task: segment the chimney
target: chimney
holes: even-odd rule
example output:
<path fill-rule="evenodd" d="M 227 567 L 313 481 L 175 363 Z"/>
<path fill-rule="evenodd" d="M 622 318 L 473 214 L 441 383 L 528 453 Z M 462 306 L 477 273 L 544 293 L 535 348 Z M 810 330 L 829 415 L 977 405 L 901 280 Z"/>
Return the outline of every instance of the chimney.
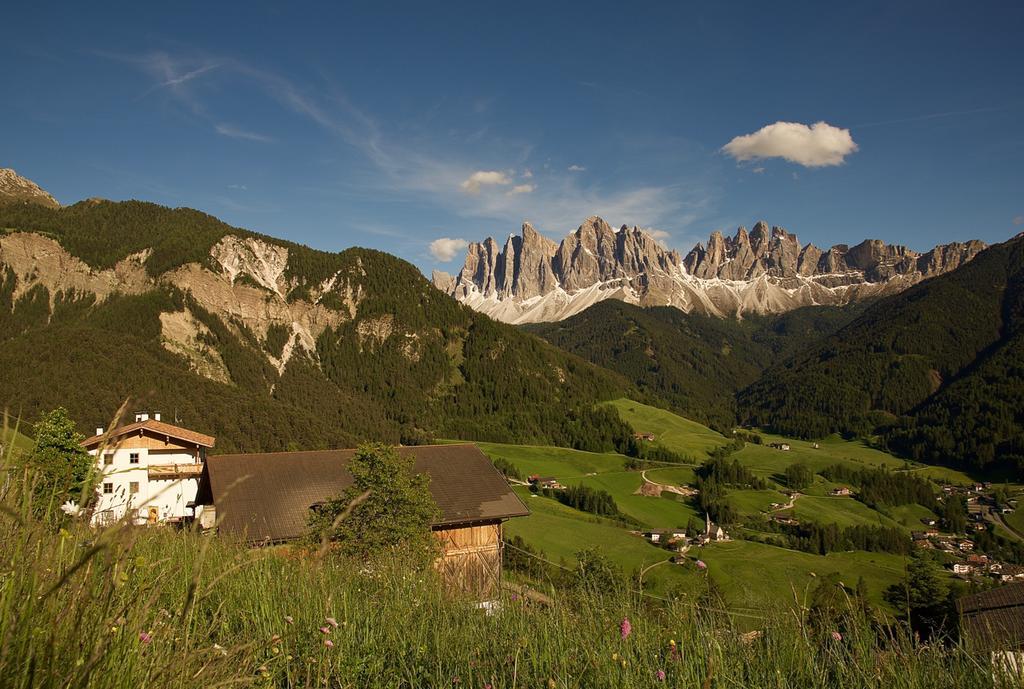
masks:
<path fill-rule="evenodd" d="M 135 412 L 135 422 L 143 422 L 149 420 L 149 412 Z"/>
<path fill-rule="evenodd" d="M 155 421 L 161 421 L 161 413 L 159 412 L 154 412 L 153 417 Z"/>
<path fill-rule="evenodd" d="M 103 435 L 104 431 L 104 427 L 98 427 L 97 426 L 95 435 L 99 436 Z"/>

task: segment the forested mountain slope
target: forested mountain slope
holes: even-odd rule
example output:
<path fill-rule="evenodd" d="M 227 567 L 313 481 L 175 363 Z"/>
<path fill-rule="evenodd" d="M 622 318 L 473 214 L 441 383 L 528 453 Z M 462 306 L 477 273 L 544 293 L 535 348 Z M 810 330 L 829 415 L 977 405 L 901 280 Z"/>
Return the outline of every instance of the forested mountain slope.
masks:
<path fill-rule="evenodd" d="M 694 313 L 688 314 L 674 307 L 643 308 L 615 300 L 605 300 L 564 321 L 523 326 L 527 331 L 536 333 L 557 346 L 625 376 L 651 397 L 681 414 L 728 433 L 737 421 L 735 399 L 736 392 L 757 380 L 763 370 L 779 357 L 790 354 L 793 350 L 832 332 L 854 318 L 863 307 L 857 303 L 842 309 L 835 307 L 806 307 L 778 316 L 751 316 L 743 320 L 725 319 Z"/>
<path fill-rule="evenodd" d="M 1024 341 L 1022 337 L 1024 274 L 1024 234 L 992 247 L 955 271 L 932 279 L 871 305 L 861 316 L 831 336 L 772 367 L 740 396 L 741 409 L 746 421 L 785 433 L 810 437 L 837 431 L 864 434 L 880 429 L 894 450 L 923 460 L 980 468 L 997 460 L 1007 467 L 1022 467 L 1024 444 Z"/>
<path fill-rule="evenodd" d="M 361 439 L 410 442 L 445 436 L 608 448 L 630 432 L 611 412 L 593 409 L 593 404 L 631 391 L 624 379 L 454 302 L 431 286 L 414 266 L 384 253 L 359 248 L 331 254 L 231 227 L 204 213 L 137 202 L 87 201 L 61 209 L 25 204 L 0 206 L 0 403 L 29 419 L 61 403 L 87 428 L 103 424 L 126 396 L 219 438 L 217 450 L 266 450 L 349 445 Z"/>

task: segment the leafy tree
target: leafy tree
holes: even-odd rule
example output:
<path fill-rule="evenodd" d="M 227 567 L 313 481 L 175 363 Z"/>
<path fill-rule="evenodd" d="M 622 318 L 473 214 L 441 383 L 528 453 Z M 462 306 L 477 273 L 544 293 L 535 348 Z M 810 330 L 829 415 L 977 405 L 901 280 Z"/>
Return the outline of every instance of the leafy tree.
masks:
<path fill-rule="evenodd" d="M 967 528 L 967 512 L 962 498 L 954 495 L 950 495 L 946 499 L 940 512 L 941 517 L 946 529 L 953 533 L 964 533 Z"/>
<path fill-rule="evenodd" d="M 605 594 L 619 592 L 626 580 L 622 570 L 596 547 L 591 547 L 576 553 L 577 564 L 576 571 L 576 582 L 577 586 L 596 593 Z"/>
<path fill-rule="evenodd" d="M 929 638 L 950 630 L 954 617 L 948 587 L 937 564 L 930 558 L 916 554 L 908 564 L 904 581 L 890 586 L 885 593 L 886 600 L 896 608 L 903 611 L 904 618 L 911 626 L 913 630 Z"/>
<path fill-rule="evenodd" d="M 341 496 L 327 501 L 316 509 L 310 519 L 313 535 L 319 538 L 328 538 L 336 542 L 342 552 L 365 559 L 384 551 L 401 547 L 414 555 L 428 556 L 434 545 L 430 526 L 438 514 L 438 509 L 429 491 L 429 475 L 414 473 L 413 458 L 401 455 L 395 448 L 380 444 L 368 444 L 359 447 L 347 466 L 354 482 Z"/>
<path fill-rule="evenodd" d="M 44 415 L 34 427 L 35 444 L 27 459 L 27 464 L 31 471 L 38 510 L 45 511 L 48 505 L 60 504 L 68 500 L 84 503 L 83 495 L 93 466 L 93 458 L 81 447 L 84 436 L 77 431 L 75 423 L 63 407 L 59 407 Z"/>
<path fill-rule="evenodd" d="M 814 473 L 806 463 L 801 462 L 789 465 L 785 471 L 785 477 L 787 486 L 795 490 L 801 490 L 810 486 L 813 480 Z"/>

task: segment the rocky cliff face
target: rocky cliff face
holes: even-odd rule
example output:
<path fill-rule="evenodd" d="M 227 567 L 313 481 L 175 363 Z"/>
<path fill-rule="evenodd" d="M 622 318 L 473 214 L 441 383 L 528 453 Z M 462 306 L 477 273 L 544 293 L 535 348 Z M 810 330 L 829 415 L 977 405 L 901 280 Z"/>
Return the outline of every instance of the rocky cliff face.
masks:
<path fill-rule="evenodd" d="M 55 198 L 32 181 L 20 176 L 12 169 L 0 168 L 0 203 L 18 202 L 23 203 L 34 203 L 49 207 L 56 208 L 60 205 Z"/>
<path fill-rule="evenodd" d="M 980 240 L 939 246 L 924 254 L 876 240 L 866 240 L 855 246 L 837 245 L 825 250 L 810 244 L 800 246 L 797 236 L 759 221 L 749 232 L 741 226 L 732 238 L 714 231 L 706 244 L 698 244 L 683 258 L 676 252 L 662 248 L 649 234 L 636 227 L 614 229 L 599 217 L 591 217 L 558 245 L 542 236 L 527 222 L 520 237 L 510 236 L 501 249 L 492 238 L 469 246 L 463 269 L 455 276 L 435 271 L 433 284 L 455 298 L 499 320 L 515 323 L 551 321 L 566 318 L 603 299 L 613 298 L 645 306 L 664 305 L 721 316 L 740 316 L 745 313 L 776 313 L 807 305 L 839 305 L 865 298 L 897 292 L 921 280 L 955 269 L 986 247 Z"/>

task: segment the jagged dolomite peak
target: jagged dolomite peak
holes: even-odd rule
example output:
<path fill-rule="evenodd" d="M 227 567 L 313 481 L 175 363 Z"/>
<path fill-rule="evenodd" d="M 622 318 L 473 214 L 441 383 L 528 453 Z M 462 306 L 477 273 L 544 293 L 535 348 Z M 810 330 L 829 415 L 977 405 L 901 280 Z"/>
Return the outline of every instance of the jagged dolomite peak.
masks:
<path fill-rule="evenodd" d="M 60 205 L 54 197 L 40 187 L 36 183 L 17 174 L 13 169 L 5 168 L 0 168 L 0 203 L 21 202 L 33 203 L 57 209 Z"/>
<path fill-rule="evenodd" d="M 740 317 L 746 313 L 778 313 L 808 305 L 840 305 L 863 299 L 898 292 L 923 279 L 949 271 L 970 260 L 987 245 L 976 240 L 939 246 L 924 254 L 876 240 L 866 240 L 855 246 L 837 245 L 823 251 L 812 244 L 801 245 L 796 235 L 759 221 L 749 232 L 741 226 L 732 238 L 714 231 L 706 244 L 698 243 L 683 259 L 677 252 L 663 248 L 649 233 L 637 227 L 615 229 L 597 216 L 591 217 L 558 244 L 545 238 L 526 222 L 520 236 L 510 236 L 502 248 L 493 238 L 469 245 L 463 269 L 455 276 L 435 270 L 434 285 L 458 300 L 497 319 L 512 323 L 552 321 L 567 318 L 602 300 L 612 298 L 643 306 L 669 306 L 724 317 Z"/>

